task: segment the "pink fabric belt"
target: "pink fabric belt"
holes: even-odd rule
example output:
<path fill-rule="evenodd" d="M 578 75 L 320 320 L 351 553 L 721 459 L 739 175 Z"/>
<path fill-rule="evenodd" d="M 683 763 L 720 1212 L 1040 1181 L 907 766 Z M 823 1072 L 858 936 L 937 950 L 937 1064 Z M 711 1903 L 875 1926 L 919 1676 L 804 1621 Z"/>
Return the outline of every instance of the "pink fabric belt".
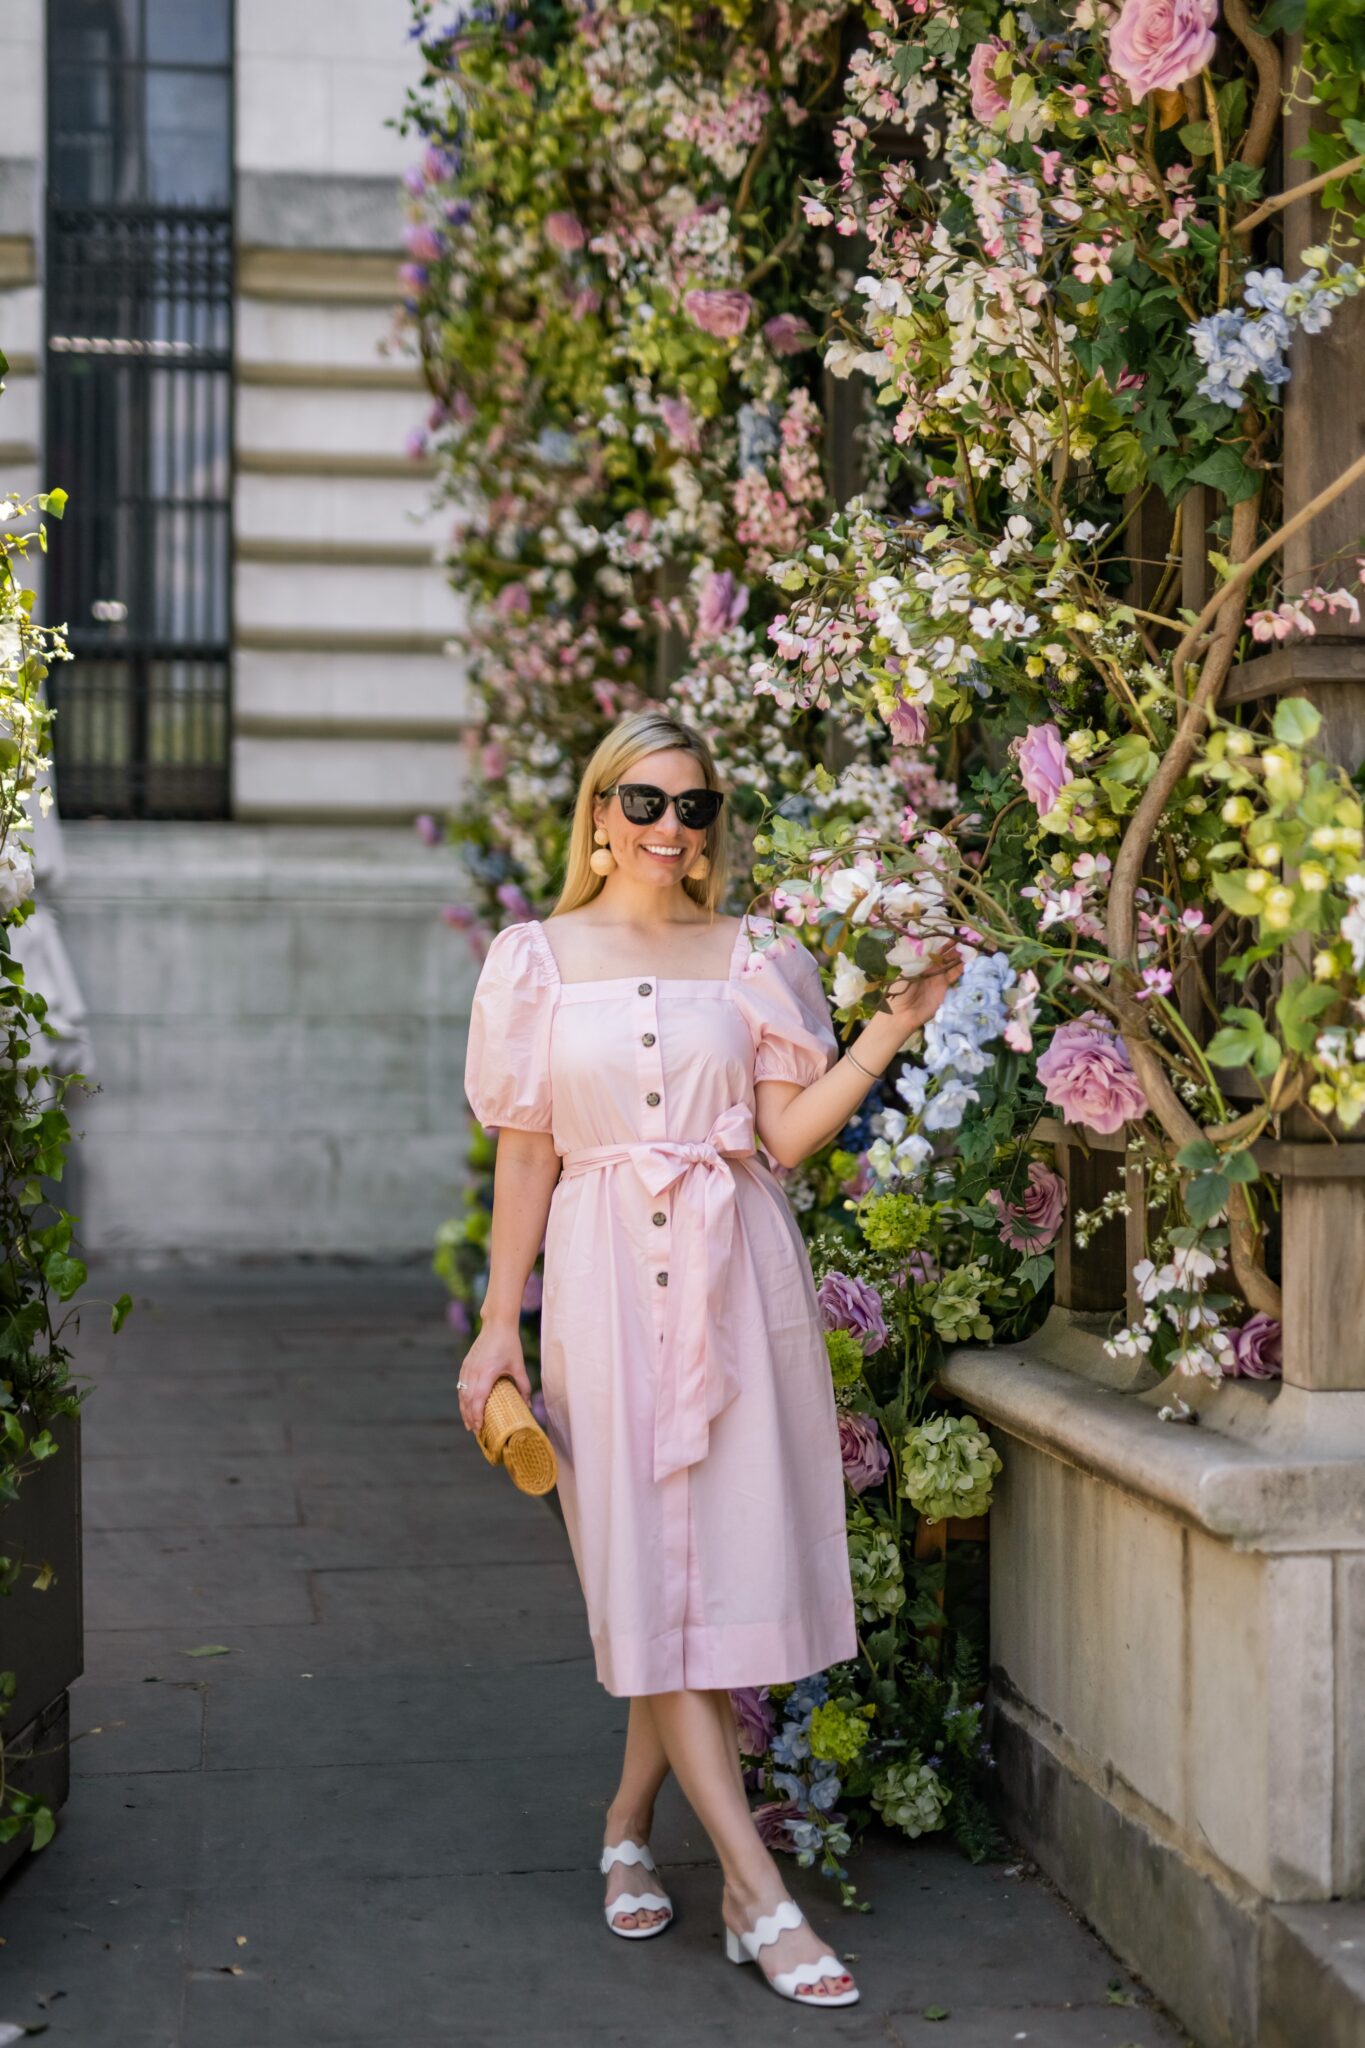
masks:
<path fill-rule="evenodd" d="M 654 1428 L 653 1475 L 656 1482 L 704 1458 L 709 1445 L 709 1426 L 740 1390 L 736 1365 L 716 1343 L 727 1266 L 732 1254 L 737 1207 L 734 1162 L 755 1161 L 753 1111 L 743 1103 L 720 1112 L 703 1141 L 643 1141 L 568 1150 L 562 1156 L 562 1175 L 568 1177 L 629 1160 L 651 1198 L 676 1185 L 674 1220 Z"/>

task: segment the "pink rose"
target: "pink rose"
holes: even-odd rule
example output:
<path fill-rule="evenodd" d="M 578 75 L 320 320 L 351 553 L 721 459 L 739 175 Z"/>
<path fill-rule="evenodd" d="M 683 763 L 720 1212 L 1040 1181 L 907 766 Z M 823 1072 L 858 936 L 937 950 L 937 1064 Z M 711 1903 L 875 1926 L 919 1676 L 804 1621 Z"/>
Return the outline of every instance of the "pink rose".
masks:
<path fill-rule="evenodd" d="M 682 398 L 665 398 L 659 401 L 659 413 L 671 441 L 683 452 L 696 452 L 700 445 L 698 426 L 688 401 Z"/>
<path fill-rule="evenodd" d="M 925 739 L 928 728 L 927 712 L 922 705 L 901 700 L 894 706 L 886 723 L 893 739 L 903 745 L 919 745 Z"/>
<path fill-rule="evenodd" d="M 985 1197 L 986 1205 L 994 1209 L 1000 1220 L 999 1237 L 1009 1249 L 1030 1255 L 1045 1251 L 1056 1238 L 1066 1206 L 1065 1185 L 1063 1179 L 1040 1161 L 1030 1162 L 1027 1187 L 1021 1204 L 1008 1203 L 1000 1191 L 992 1190 Z"/>
<path fill-rule="evenodd" d="M 847 1483 L 853 1492 L 860 1495 L 884 1479 L 890 1464 L 890 1454 L 873 1419 L 861 1415 L 841 1414 L 838 1422 L 843 1469 Z"/>
<path fill-rule="evenodd" d="M 747 329 L 755 303 L 749 294 L 738 290 L 692 290 L 684 296 L 684 310 L 695 325 L 708 334 L 720 339 L 737 340 Z"/>
<path fill-rule="evenodd" d="M 1113 1134 L 1128 1121 L 1146 1114 L 1148 1106 L 1143 1089 L 1135 1077 L 1124 1043 L 1106 1018 L 1089 1011 L 1081 1019 L 1060 1026 L 1036 1067 L 1049 1103 L 1060 1109 L 1066 1122 L 1086 1125 L 1102 1134 Z"/>
<path fill-rule="evenodd" d="M 996 57 L 1007 47 L 998 37 L 992 37 L 975 47 L 968 68 L 972 110 L 976 120 L 988 125 L 998 113 L 1007 111 L 1010 104 L 1009 95 L 1001 90 L 993 75 Z"/>
<path fill-rule="evenodd" d="M 587 239 L 586 232 L 582 224 L 573 213 L 566 211 L 555 211 L 547 215 L 543 223 L 543 232 L 551 247 L 561 253 L 568 254 L 575 253 L 583 248 Z"/>
<path fill-rule="evenodd" d="M 1041 817 L 1053 808 L 1062 788 L 1072 781 L 1073 774 L 1057 725 L 1048 722 L 1041 725 L 1029 727 L 1021 739 L 1012 743 L 1010 750 L 1016 758 L 1025 792 Z"/>
<path fill-rule="evenodd" d="M 433 228 L 425 224 L 410 224 L 405 228 L 403 237 L 405 249 L 418 263 L 427 264 L 440 262 L 443 253 L 442 242 Z"/>
<path fill-rule="evenodd" d="M 698 609 L 696 639 L 700 642 L 715 640 L 738 623 L 747 608 L 749 593 L 745 586 L 736 584 L 733 572 L 727 571 L 710 573 L 703 588 Z"/>
<path fill-rule="evenodd" d="M 1256 1312 L 1241 1327 L 1227 1332 L 1232 1342 L 1235 1363 L 1224 1367 L 1229 1376 L 1259 1379 L 1279 1378 L 1282 1374 L 1282 1325 L 1278 1320 L 1263 1312 Z"/>
<path fill-rule="evenodd" d="M 1109 57 L 1113 70 L 1124 79 L 1135 102 L 1152 91 L 1174 89 L 1204 69 L 1215 55 L 1218 0 L 1127 0 L 1110 36 Z"/>
<path fill-rule="evenodd" d="M 763 326 L 763 334 L 773 352 L 779 356 L 788 356 L 803 352 L 813 345 L 815 337 L 810 327 L 800 316 L 790 313 L 783 313 L 770 318 Z"/>

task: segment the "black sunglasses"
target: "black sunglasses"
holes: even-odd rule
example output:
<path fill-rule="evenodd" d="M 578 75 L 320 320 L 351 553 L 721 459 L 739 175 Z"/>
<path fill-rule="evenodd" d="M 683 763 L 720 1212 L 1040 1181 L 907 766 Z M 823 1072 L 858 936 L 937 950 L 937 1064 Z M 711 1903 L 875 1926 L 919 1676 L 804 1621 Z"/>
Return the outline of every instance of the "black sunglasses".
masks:
<path fill-rule="evenodd" d="M 615 793 L 619 795 L 623 816 L 633 824 L 652 824 L 664 817 L 670 803 L 674 805 L 680 823 L 687 829 L 705 829 L 715 822 L 725 799 L 722 792 L 703 787 L 686 791 L 673 796 L 656 786 L 636 783 L 618 783 L 600 792 L 603 801 Z"/>

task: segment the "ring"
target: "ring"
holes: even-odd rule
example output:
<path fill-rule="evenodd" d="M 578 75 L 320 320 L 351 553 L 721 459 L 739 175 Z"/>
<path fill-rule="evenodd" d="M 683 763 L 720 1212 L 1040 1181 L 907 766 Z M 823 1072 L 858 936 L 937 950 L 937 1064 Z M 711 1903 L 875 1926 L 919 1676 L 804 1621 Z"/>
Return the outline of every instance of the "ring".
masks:
<path fill-rule="evenodd" d="M 466 1389 L 466 1383 L 461 1380 L 457 1380 L 457 1391 L 462 1391 Z"/>

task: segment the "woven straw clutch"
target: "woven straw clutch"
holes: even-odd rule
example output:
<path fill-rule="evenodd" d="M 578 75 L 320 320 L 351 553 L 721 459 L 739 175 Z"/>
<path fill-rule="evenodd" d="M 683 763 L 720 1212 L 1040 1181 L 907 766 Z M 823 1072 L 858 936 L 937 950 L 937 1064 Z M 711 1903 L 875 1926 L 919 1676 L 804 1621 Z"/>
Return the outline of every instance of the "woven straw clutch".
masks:
<path fill-rule="evenodd" d="M 554 1449 L 514 1382 L 509 1377 L 498 1378 L 488 1396 L 477 1440 L 488 1462 L 504 1466 L 518 1489 L 533 1496 L 547 1493 L 557 1484 L 557 1464 Z"/>

